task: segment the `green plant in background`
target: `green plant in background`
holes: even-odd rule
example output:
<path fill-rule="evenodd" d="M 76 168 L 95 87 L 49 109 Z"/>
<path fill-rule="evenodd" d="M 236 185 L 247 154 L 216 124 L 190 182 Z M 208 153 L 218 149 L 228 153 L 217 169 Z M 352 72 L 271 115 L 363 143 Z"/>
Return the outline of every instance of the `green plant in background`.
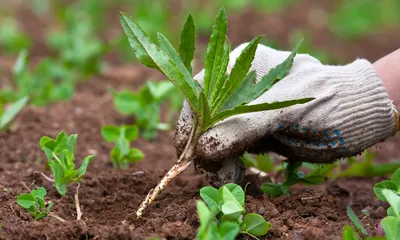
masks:
<path fill-rule="evenodd" d="M 19 195 L 17 199 L 17 203 L 22 207 L 26 209 L 34 218 L 35 220 L 39 220 L 42 218 L 46 217 L 49 213 L 52 206 L 52 202 L 48 202 L 47 207 L 45 207 L 44 197 L 46 196 L 46 189 L 42 187 L 37 187 L 37 189 L 36 190 L 32 190 L 31 193 L 26 193 Z"/>
<path fill-rule="evenodd" d="M 221 120 L 238 114 L 282 108 L 311 101 L 313 99 L 309 98 L 280 102 L 246 105 L 261 95 L 287 74 L 291 67 L 298 45 L 286 60 L 268 73 L 259 82 L 255 84 L 255 70 L 248 73 L 252 63 L 258 43 L 262 37 L 260 36 L 252 40 L 250 44 L 246 47 L 238 58 L 229 76 L 226 75 L 229 58 L 230 48 L 227 38 L 227 17 L 225 12 L 222 8 L 217 17 L 212 30 L 205 63 L 205 74 L 203 87 L 193 79 L 191 64 L 194 57 L 195 47 L 195 25 L 191 15 L 186 19 L 180 38 L 179 51 L 175 50 L 171 44 L 162 34 L 158 34 L 158 47 L 135 21 L 122 12 L 120 16 L 122 26 L 138 59 L 147 67 L 157 69 L 169 79 L 185 98 L 190 105 L 195 115 L 191 134 L 184 151 L 177 162 L 161 181 L 157 187 L 147 197 L 136 214 L 141 217 L 142 212 L 147 205 L 152 202 L 171 180 L 185 170 L 191 163 L 193 154 L 199 138 L 206 131 Z"/>
<path fill-rule="evenodd" d="M 52 139 L 49 137 L 45 136 L 40 139 L 40 147 L 45 153 L 54 178 L 54 185 L 58 192 L 63 196 L 67 193 L 67 185 L 70 183 L 78 183 L 82 178 L 86 172 L 89 163 L 93 161 L 94 157 L 92 154 L 84 158 L 81 165 L 79 169 L 75 169 L 75 163 L 74 165 L 75 158 L 74 154 L 76 148 L 77 134 L 73 134 L 69 136 L 63 131 L 57 135 L 56 139 Z"/>
<path fill-rule="evenodd" d="M 100 73 L 103 68 L 103 57 L 109 46 L 98 37 L 96 37 L 97 32 L 105 26 L 104 21 L 106 6 L 103 1 L 89 0 L 79 1 L 72 4 L 61 3 L 54 6 L 56 14 L 60 20 L 62 27 L 57 29 L 53 29 L 47 32 L 46 40 L 48 45 L 57 52 L 59 60 L 69 69 L 74 71 L 85 77 Z"/>
<path fill-rule="evenodd" d="M 130 143 L 136 140 L 139 132 L 138 127 L 134 125 L 123 125 L 120 127 L 109 125 L 103 127 L 101 131 L 102 136 L 107 142 L 111 142 L 115 143 L 115 145 L 111 152 L 110 156 L 114 166 L 122 168 L 128 168 L 130 163 L 133 163 L 141 160 L 144 156 L 142 152 L 139 149 L 130 147 Z"/>
<path fill-rule="evenodd" d="M 0 131 L 5 130 L 8 128 L 11 123 L 11 122 L 17 115 L 26 105 L 28 102 L 28 97 L 22 97 L 22 98 L 18 100 L 14 103 L 9 106 L 5 109 L 4 110 L 3 104 L 0 100 Z"/>
<path fill-rule="evenodd" d="M 0 101 L 4 103 L 11 103 L 17 101 L 17 100 L 27 96 L 30 100 L 30 104 L 37 106 L 42 106 L 57 101 L 67 100 L 70 99 L 74 91 L 74 86 L 76 79 L 76 75 L 70 72 L 62 65 L 52 59 L 44 59 L 39 62 L 33 71 L 29 70 L 28 65 L 28 52 L 24 50 L 20 52 L 20 53 L 13 69 L 12 79 L 4 85 L 6 86 L 0 90 Z"/>
<path fill-rule="evenodd" d="M 246 152 L 241 158 L 241 159 L 246 167 L 248 168 L 252 167 L 267 173 L 273 172 L 275 169 L 272 158 L 267 154 L 260 154 L 255 157 L 254 157 L 250 154 Z"/>
<path fill-rule="evenodd" d="M 131 115 L 135 116 L 136 124 L 141 130 L 141 136 L 146 139 L 154 139 L 157 135 L 157 130 L 166 130 L 170 129 L 170 125 L 167 123 L 160 123 L 160 108 L 162 104 L 169 103 L 169 114 L 177 112 L 182 104 L 182 98 L 171 82 L 167 81 L 156 82 L 148 81 L 145 85 L 139 89 L 136 93 L 126 90 L 119 92 L 112 92 L 114 105 L 118 111 L 125 115 Z"/>
<path fill-rule="evenodd" d="M 253 237 L 256 236 L 262 236 L 266 234 L 272 225 L 258 214 L 253 213 L 245 214 L 245 193 L 239 185 L 233 184 L 227 184 L 217 189 L 209 186 L 203 187 L 200 191 L 200 195 L 207 204 L 208 208 L 201 202 L 197 204 L 201 224 L 197 235 L 197 239 L 234 239 L 238 233 L 247 234 Z M 217 228 L 217 223 L 219 224 L 219 228 Z M 217 222 L 213 220 L 217 218 Z"/>
<path fill-rule="evenodd" d="M 365 36 L 384 27 L 396 25 L 400 20 L 400 16 L 398 13 L 398 9 L 400 9 L 400 2 L 397 0 L 383 0 L 379 1 L 371 0 L 343 0 L 337 6 L 336 11 L 331 15 L 330 22 L 330 28 L 339 36 L 348 39 L 354 39 Z"/>
<path fill-rule="evenodd" d="M 395 172 L 392 176 L 391 180 L 385 180 L 374 185 L 374 191 L 377 197 L 382 201 L 388 201 L 382 193 L 383 190 L 386 189 L 390 190 L 396 193 L 396 194 L 400 194 L 400 168 L 395 171 Z"/>
<path fill-rule="evenodd" d="M 318 185 L 323 183 L 325 179 L 324 175 L 321 175 L 321 172 L 317 171 L 312 172 L 306 176 L 303 171 L 298 171 L 302 164 L 301 162 L 297 162 L 286 160 L 287 164 L 284 170 L 285 181 L 282 183 L 272 183 L 270 182 L 262 184 L 261 189 L 265 195 L 268 193 L 271 197 L 275 197 L 289 194 L 290 187 L 296 184 L 301 183 L 307 185 Z"/>
<path fill-rule="evenodd" d="M 307 35 L 304 31 L 300 30 L 295 30 L 290 32 L 290 37 L 289 37 L 291 45 L 294 46 L 300 40 L 304 38 L 306 38 L 305 39 L 302 43 L 301 47 L 300 47 L 298 52 L 301 53 L 305 53 L 310 55 L 318 59 L 321 63 L 326 64 L 332 64 L 332 63 L 334 59 L 326 52 L 322 50 L 316 49 L 310 41 L 306 39 L 311 39 L 310 37 L 308 38 L 304 36 L 308 36 Z"/>
<path fill-rule="evenodd" d="M 31 47 L 32 43 L 31 39 L 21 30 L 15 18 L 11 17 L 1 18 L 0 25 L 0 44 L 2 51 L 8 54 L 17 54 L 23 49 L 28 49 Z"/>

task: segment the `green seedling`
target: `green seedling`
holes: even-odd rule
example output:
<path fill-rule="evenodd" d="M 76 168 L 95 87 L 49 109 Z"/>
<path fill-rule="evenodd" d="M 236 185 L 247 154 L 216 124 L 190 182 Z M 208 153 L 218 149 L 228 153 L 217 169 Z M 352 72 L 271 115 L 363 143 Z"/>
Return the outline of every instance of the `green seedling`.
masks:
<path fill-rule="evenodd" d="M 386 189 L 389 190 L 393 191 L 397 194 L 400 194 L 400 168 L 395 171 L 395 172 L 392 176 L 391 180 L 385 180 L 374 185 L 374 191 L 377 197 L 382 201 L 387 201 L 387 200 L 383 194 L 382 191 Z"/>
<path fill-rule="evenodd" d="M 398 24 L 400 18 L 397 10 L 400 8 L 400 2 L 396 0 L 370 1 L 358 0 L 346 0 L 337 5 L 337 9 L 330 17 L 329 24 L 334 33 L 340 37 L 351 40 L 357 39 L 367 35 L 373 31 L 377 31 L 385 27 L 390 27 Z"/>
<path fill-rule="evenodd" d="M 191 163 L 198 140 L 203 133 L 222 120 L 234 115 L 282 108 L 311 101 L 314 98 L 308 98 L 278 102 L 247 105 L 252 101 L 257 98 L 269 89 L 277 82 L 286 76 L 292 65 L 298 46 L 294 50 L 286 60 L 268 73 L 257 83 L 255 83 L 255 71 L 249 72 L 258 44 L 262 36 L 253 39 L 238 58 L 229 76 L 226 75 L 229 59 L 230 48 L 227 38 L 227 17 L 224 9 L 221 9 L 215 21 L 207 51 L 204 82 L 202 86 L 193 79 L 191 63 L 194 57 L 196 36 L 195 26 L 193 18 L 189 15 L 183 27 L 180 37 L 180 44 L 177 51 L 162 34 L 158 34 L 158 46 L 151 39 L 134 20 L 124 13 L 120 14 L 121 24 L 138 59 L 147 67 L 157 69 L 169 79 L 184 97 L 191 107 L 194 114 L 193 126 L 185 149 L 174 166 L 170 169 L 155 189 L 151 191 L 138 209 L 137 216 L 141 216 L 145 208 L 154 200 L 170 181 L 185 170 Z"/>
<path fill-rule="evenodd" d="M 28 96 L 30 99 L 30 104 L 37 106 L 42 106 L 57 101 L 68 100 L 73 95 L 74 87 L 76 80 L 76 75 L 68 70 L 63 65 L 52 59 L 44 59 L 40 61 L 32 72 L 28 67 L 28 52 L 24 50 L 21 51 L 13 68 L 13 78 L 11 82 L 6 83 L 6 86 L 0 92 L 0 101 L 8 103 L 14 102 L 23 97 Z"/>
<path fill-rule="evenodd" d="M 382 189 L 381 193 L 390 205 L 390 207 L 387 212 L 388 212 L 388 216 L 384 218 L 381 222 L 383 228 L 385 233 L 386 237 L 387 240 L 395 240 L 400 239 L 400 197 L 398 194 L 391 190 L 387 189 Z"/>
<path fill-rule="evenodd" d="M 272 158 L 267 154 L 260 154 L 255 157 L 254 157 L 250 154 L 246 152 L 241 158 L 241 159 L 246 167 L 248 168 L 252 167 L 264 172 L 267 173 L 273 172 L 275 169 L 274 167 Z"/>
<path fill-rule="evenodd" d="M 92 154 L 84 158 L 81 165 L 78 169 L 75 169 L 75 163 L 74 165 L 75 157 L 74 155 L 76 147 L 77 135 L 75 134 L 69 136 L 63 131 L 57 135 L 56 139 L 52 139 L 49 137 L 45 136 L 40 139 L 40 147 L 45 153 L 54 178 L 54 185 L 60 195 L 64 196 L 67 192 L 67 185 L 70 183 L 78 183 L 82 178 L 85 174 L 88 166 L 91 161 L 93 161 L 94 157 Z"/>
<path fill-rule="evenodd" d="M 37 189 L 36 190 L 32 190 L 31 193 L 26 193 L 19 195 L 17 199 L 17 203 L 22 207 L 26 209 L 34 218 L 35 220 L 39 220 L 47 216 L 49 213 L 52 206 L 52 202 L 49 202 L 45 208 L 45 203 L 44 198 L 46 195 L 46 189 L 42 187 L 37 187 Z"/>
<path fill-rule="evenodd" d="M 160 122 L 160 109 L 161 105 L 167 102 L 170 106 L 170 113 L 178 111 L 182 104 L 182 99 L 179 93 L 170 81 L 155 82 L 149 81 L 144 86 L 139 89 L 136 93 L 126 90 L 119 92 L 112 92 L 114 105 L 118 111 L 125 115 L 131 115 L 135 116 L 135 124 L 140 128 L 142 137 L 149 140 L 154 139 L 157 135 L 157 130 L 170 130 L 170 124 Z"/>
<path fill-rule="evenodd" d="M 0 46 L 2 47 L 2 51 L 9 54 L 18 54 L 21 49 L 28 49 L 31 47 L 32 43 L 31 39 L 22 31 L 17 22 L 16 18 L 10 17 L 6 17 L 8 18 L 1 19 L 0 28 Z"/>
<path fill-rule="evenodd" d="M 4 130 L 8 128 L 11 122 L 17 115 L 26 105 L 29 99 L 27 98 L 29 97 L 22 97 L 22 98 L 18 100 L 14 103 L 9 106 L 8 107 L 8 108 L 4 110 L 1 101 L 0 102 L 0 131 Z"/>
<path fill-rule="evenodd" d="M 196 240 L 235 240 L 240 231 L 240 228 L 238 224 L 233 222 L 223 222 L 218 225 L 215 217 L 218 212 L 210 210 L 204 202 L 198 200 L 196 203 L 197 207 L 197 211 L 199 216 L 200 225 L 198 230 Z"/>
<path fill-rule="evenodd" d="M 130 147 L 130 143 L 136 140 L 139 131 L 137 126 L 133 125 L 123 125 L 120 127 L 109 125 L 103 127 L 101 131 L 102 136 L 107 142 L 111 142 L 115 143 L 115 145 L 111 152 L 110 156 L 114 166 L 122 168 L 128 168 L 130 163 L 134 163 L 139 161 L 143 158 L 143 154 L 139 149 Z"/>
<path fill-rule="evenodd" d="M 206 203 L 213 214 L 210 217 L 217 219 L 221 229 L 224 223 L 236 224 L 237 227 L 242 234 L 247 234 L 253 237 L 265 235 L 272 225 L 261 216 L 254 213 L 245 214 L 245 194 L 243 190 L 239 185 L 233 184 L 227 184 L 217 189 L 209 186 L 203 187 L 200 191 L 200 195 Z M 204 229 L 200 228 L 198 235 L 202 234 Z M 204 240 L 209 238 L 200 238 Z"/>
<path fill-rule="evenodd" d="M 315 171 L 307 175 L 305 175 L 303 171 L 298 171 L 302 164 L 301 162 L 296 162 L 287 160 L 287 164 L 284 170 L 285 182 L 281 183 L 266 183 L 262 184 L 261 189 L 265 195 L 267 193 L 272 197 L 276 197 L 284 195 L 289 195 L 290 187 L 298 183 L 301 183 L 307 185 L 318 185 L 324 183 L 325 177 L 319 171 Z"/>
<path fill-rule="evenodd" d="M 46 34 L 46 41 L 49 47 L 53 49 L 57 54 L 58 59 L 71 71 L 77 72 L 83 78 L 100 73 L 103 69 L 103 63 L 102 59 L 104 54 L 109 50 L 109 46 L 96 35 L 98 31 L 102 30 L 106 25 L 104 22 L 107 6 L 105 1 L 87 0 L 81 0 L 71 3 L 51 2 L 53 11 L 60 21 L 60 25 L 55 29 L 51 29 Z"/>

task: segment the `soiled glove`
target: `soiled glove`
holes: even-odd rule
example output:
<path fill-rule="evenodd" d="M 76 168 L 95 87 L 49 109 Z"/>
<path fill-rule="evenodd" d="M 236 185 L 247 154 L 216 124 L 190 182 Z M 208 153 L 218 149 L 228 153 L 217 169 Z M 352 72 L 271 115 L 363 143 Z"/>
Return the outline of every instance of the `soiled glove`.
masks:
<path fill-rule="evenodd" d="M 275 151 L 296 161 L 303 161 L 315 163 L 326 163 L 331 162 L 341 157 L 354 156 L 371 146 L 390 137 L 397 131 L 398 123 L 397 113 L 383 85 L 371 63 L 363 59 L 359 59 L 347 65 L 341 66 L 330 66 L 321 64 L 317 59 L 305 54 L 298 54 L 295 58 L 292 68 L 288 75 L 257 99 L 248 105 L 269 102 L 281 101 L 312 97 L 316 99 L 308 103 L 275 110 L 244 114 L 228 118 L 220 122 L 201 136 L 196 151 L 196 163 L 208 172 L 210 178 L 214 178 L 216 182 L 237 180 L 242 175 L 240 162 L 234 159 L 246 150 L 253 152 Z M 263 45 L 258 46 L 251 70 L 256 70 L 257 81 L 271 69 L 285 60 L 291 52 L 278 51 Z M 175 137 L 175 146 L 179 155 L 182 151 L 187 140 L 192 124 L 192 112 L 190 106 L 185 102 L 182 110 Z M 233 66 L 236 59 L 247 44 L 242 44 L 231 53 L 228 74 Z M 202 85 L 204 70 L 194 77 Z"/>

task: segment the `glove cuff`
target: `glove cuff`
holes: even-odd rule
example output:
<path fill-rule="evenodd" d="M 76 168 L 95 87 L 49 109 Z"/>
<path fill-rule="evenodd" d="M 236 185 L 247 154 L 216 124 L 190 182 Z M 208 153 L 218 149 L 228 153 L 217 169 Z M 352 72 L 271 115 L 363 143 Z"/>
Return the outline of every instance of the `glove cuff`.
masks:
<path fill-rule="evenodd" d="M 345 66 L 327 66 L 327 71 L 331 77 L 330 82 L 336 90 L 337 110 L 332 112 L 330 119 L 332 125 L 338 128 L 333 131 L 332 142 L 342 146 L 337 150 L 341 150 L 343 155 L 354 155 L 367 148 L 394 135 L 398 129 L 398 114 L 381 80 L 372 64 L 365 59 L 359 59 Z"/>

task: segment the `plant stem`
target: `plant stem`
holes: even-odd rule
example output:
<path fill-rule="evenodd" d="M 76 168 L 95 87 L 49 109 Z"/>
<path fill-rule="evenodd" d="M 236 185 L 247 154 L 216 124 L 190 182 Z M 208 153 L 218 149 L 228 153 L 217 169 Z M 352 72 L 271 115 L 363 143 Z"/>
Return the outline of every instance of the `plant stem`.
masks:
<path fill-rule="evenodd" d="M 51 213 L 49 213 L 48 216 L 52 217 L 58 220 L 63 223 L 66 223 L 67 221 L 55 214 Z"/>
<path fill-rule="evenodd" d="M 151 189 L 145 199 L 141 204 L 139 208 L 136 213 L 137 217 L 140 218 L 148 205 L 150 205 L 172 180 L 180 174 L 189 167 L 192 162 L 191 158 L 192 158 L 198 140 L 201 134 L 201 126 L 197 125 L 197 121 L 194 120 L 192 130 L 184 150 L 177 161 L 171 169 L 166 174 L 155 188 Z"/>
<path fill-rule="evenodd" d="M 79 189 L 80 185 L 78 182 L 78 184 L 75 195 L 74 196 L 75 200 L 75 204 L 77 213 L 77 221 L 80 221 L 83 213 L 82 212 L 80 207 L 79 198 Z"/>

